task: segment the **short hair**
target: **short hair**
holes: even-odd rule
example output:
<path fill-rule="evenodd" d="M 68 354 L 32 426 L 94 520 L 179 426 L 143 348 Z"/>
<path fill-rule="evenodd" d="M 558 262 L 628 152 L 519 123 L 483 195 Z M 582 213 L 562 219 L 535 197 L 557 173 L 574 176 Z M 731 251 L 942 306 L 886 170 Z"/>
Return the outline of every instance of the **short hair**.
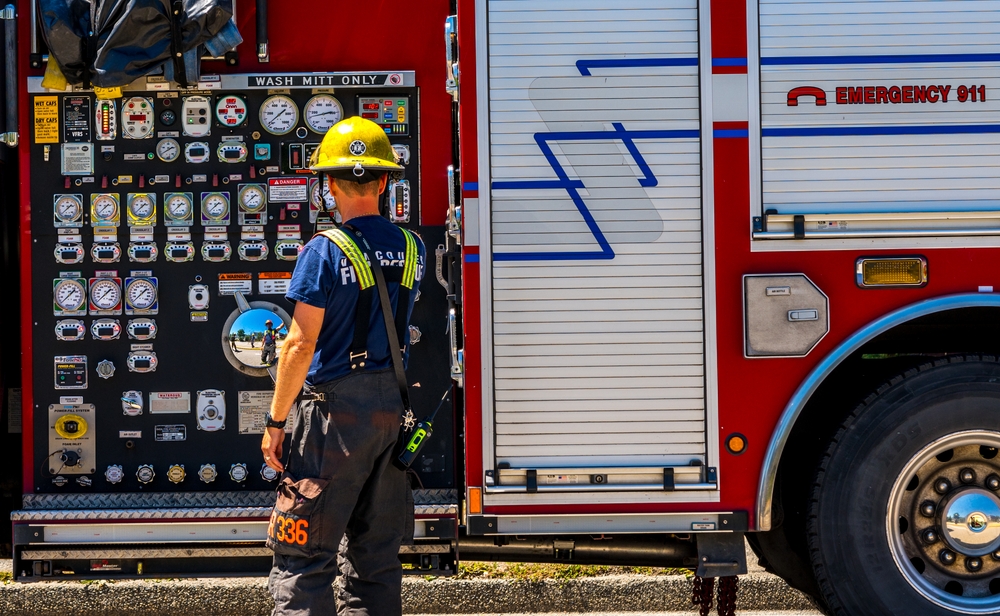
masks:
<path fill-rule="evenodd" d="M 337 178 L 330 179 L 336 179 L 341 191 L 346 195 L 350 197 L 357 197 L 378 196 L 379 183 L 377 180 L 382 176 L 376 176 L 373 180 L 363 183 L 359 183 L 352 180 Z"/>

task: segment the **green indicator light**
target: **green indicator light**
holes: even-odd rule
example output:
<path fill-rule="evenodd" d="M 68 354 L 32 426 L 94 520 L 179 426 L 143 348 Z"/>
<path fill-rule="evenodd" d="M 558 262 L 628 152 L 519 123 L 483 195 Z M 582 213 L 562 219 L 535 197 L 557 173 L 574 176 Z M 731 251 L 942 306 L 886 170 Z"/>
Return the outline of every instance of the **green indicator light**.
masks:
<path fill-rule="evenodd" d="M 398 106 L 404 106 L 406 103 L 406 101 L 404 100 L 398 100 L 397 103 Z"/>

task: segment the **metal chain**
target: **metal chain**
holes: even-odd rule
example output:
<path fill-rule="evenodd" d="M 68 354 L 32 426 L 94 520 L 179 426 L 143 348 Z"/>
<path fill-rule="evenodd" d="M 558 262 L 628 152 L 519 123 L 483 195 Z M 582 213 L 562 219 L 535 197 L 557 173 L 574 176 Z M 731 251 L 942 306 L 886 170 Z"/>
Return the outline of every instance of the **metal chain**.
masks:
<path fill-rule="evenodd" d="M 728 577 L 723 577 L 719 579 L 718 590 L 717 611 L 719 616 L 735 616 L 735 608 L 738 586 L 738 576 L 730 576 Z"/>
<path fill-rule="evenodd" d="M 708 616 L 713 606 L 713 597 L 715 588 L 715 578 L 702 578 L 696 575 L 693 579 L 692 604 L 700 606 L 699 612 L 700 616 Z"/>

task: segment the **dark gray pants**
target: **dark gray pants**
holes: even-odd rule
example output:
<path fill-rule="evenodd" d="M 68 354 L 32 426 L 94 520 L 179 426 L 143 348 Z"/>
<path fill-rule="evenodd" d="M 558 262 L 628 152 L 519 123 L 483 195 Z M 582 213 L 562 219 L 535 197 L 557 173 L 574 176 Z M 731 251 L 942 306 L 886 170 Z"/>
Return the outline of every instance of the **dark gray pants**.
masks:
<path fill-rule="evenodd" d="M 268 587 L 275 601 L 274 616 L 308 616 L 333 613 L 335 603 L 340 616 L 400 616 L 402 570 L 397 552 L 413 514 L 412 506 L 407 511 L 406 475 L 390 464 L 398 434 L 402 405 L 393 370 L 361 371 L 308 390 L 327 394 L 327 401 L 303 401 L 294 416 L 291 449 L 268 533 L 268 544 L 275 552 Z M 331 585 L 339 572 L 336 597 Z"/>

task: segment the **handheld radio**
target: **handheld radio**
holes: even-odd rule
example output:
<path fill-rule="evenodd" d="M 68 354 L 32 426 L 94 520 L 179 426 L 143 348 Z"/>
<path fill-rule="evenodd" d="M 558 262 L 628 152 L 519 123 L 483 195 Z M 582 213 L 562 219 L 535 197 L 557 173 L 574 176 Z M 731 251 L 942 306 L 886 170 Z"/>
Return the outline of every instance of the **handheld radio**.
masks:
<path fill-rule="evenodd" d="M 440 410 L 452 391 L 450 386 L 445 392 L 436 408 L 429 416 L 417 423 L 398 456 L 392 463 L 401 470 L 405 470 L 409 468 L 417 457 L 427 441 L 432 435 L 433 422 L 438 411 Z"/>

